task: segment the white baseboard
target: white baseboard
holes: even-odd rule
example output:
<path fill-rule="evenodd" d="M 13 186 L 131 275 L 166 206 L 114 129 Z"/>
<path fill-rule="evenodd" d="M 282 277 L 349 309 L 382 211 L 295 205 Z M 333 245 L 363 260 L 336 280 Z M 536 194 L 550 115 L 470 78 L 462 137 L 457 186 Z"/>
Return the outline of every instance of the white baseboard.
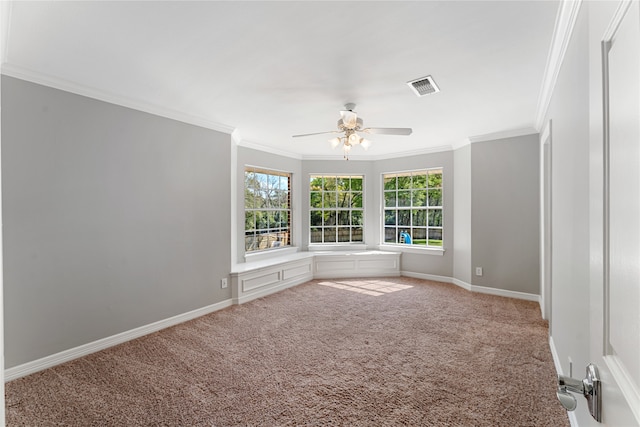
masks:
<path fill-rule="evenodd" d="M 422 273 L 418 273 L 406 271 L 401 271 L 401 276 L 403 276 L 421 279 L 441 282 L 448 283 L 453 283 L 452 278 L 447 276 L 442 276 Z"/>
<path fill-rule="evenodd" d="M 10 368 L 5 370 L 5 382 L 9 381 L 46 369 L 99 351 L 149 334 L 196 318 L 222 309 L 232 305 L 232 300 L 226 300 L 221 302 L 204 307 L 127 331 L 86 344 L 57 353 L 43 358 Z"/>
<path fill-rule="evenodd" d="M 473 286 L 470 284 L 461 280 L 454 278 L 452 278 L 452 282 L 451 283 L 464 289 L 469 291 L 473 291 Z"/>
<path fill-rule="evenodd" d="M 421 273 L 417 273 L 405 271 L 401 271 L 401 275 L 403 276 L 436 281 L 453 284 L 469 291 L 494 295 L 537 302 L 540 303 L 540 295 L 495 288 L 473 285 L 458 279 L 446 276 L 440 276 Z"/>
<path fill-rule="evenodd" d="M 549 345 L 556 372 L 557 374 L 566 375 L 563 371 L 559 356 L 556 349 L 552 336 L 549 336 Z M 569 420 L 572 427 L 579 427 L 578 421 L 574 411 L 567 411 Z"/>
<path fill-rule="evenodd" d="M 488 287 L 474 285 L 470 285 L 471 287 L 471 291 L 475 292 L 488 294 L 505 297 L 525 300 L 530 301 L 539 302 L 539 295 L 521 292 Z"/>
<path fill-rule="evenodd" d="M 549 345 L 554 364 L 557 373 L 565 375 L 564 374 L 556 348 L 552 336 L 549 336 Z"/>

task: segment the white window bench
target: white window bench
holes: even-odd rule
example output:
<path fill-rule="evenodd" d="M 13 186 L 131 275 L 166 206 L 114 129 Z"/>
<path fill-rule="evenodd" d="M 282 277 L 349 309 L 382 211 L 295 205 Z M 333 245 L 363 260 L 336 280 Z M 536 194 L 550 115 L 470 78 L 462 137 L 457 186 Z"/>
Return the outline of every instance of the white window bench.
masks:
<path fill-rule="evenodd" d="M 315 256 L 314 261 L 314 278 L 368 277 L 391 276 L 400 276 L 400 252 L 393 252 L 370 250 L 363 251 L 326 251 L 314 252 Z"/>
<path fill-rule="evenodd" d="M 313 262 L 314 254 L 307 252 L 298 252 L 280 257 L 276 257 L 260 261 L 239 264 L 231 271 L 232 302 L 237 305 L 308 281 L 313 278 Z"/>
<path fill-rule="evenodd" d="M 233 304 L 241 304 L 305 282 L 315 278 L 322 278 L 400 276 L 400 252 L 374 251 L 364 251 L 330 251 L 300 252 L 258 261 L 239 264 L 231 271 L 232 300 Z"/>

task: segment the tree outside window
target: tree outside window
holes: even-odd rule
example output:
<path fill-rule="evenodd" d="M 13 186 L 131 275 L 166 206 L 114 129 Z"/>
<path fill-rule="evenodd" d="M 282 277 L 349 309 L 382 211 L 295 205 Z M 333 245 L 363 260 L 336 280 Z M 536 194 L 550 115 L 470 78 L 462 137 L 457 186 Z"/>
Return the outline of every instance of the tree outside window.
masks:
<path fill-rule="evenodd" d="M 265 170 L 248 166 L 245 170 L 245 251 L 249 252 L 291 245 L 291 203 L 290 198 L 291 174 L 287 173 Z"/>
<path fill-rule="evenodd" d="M 363 185 L 364 177 L 360 175 L 311 175 L 310 180 L 310 243 L 363 243 L 364 210 L 363 205 Z"/>
<path fill-rule="evenodd" d="M 430 247 L 442 247 L 443 241 L 442 168 L 386 174 L 383 175 L 384 227 L 384 244 L 399 244 L 416 245 Z"/>

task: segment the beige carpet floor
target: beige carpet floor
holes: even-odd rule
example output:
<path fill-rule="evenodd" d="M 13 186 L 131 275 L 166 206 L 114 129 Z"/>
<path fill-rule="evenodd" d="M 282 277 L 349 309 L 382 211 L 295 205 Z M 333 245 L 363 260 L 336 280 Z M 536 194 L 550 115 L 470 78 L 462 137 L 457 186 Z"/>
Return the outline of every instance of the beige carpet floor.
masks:
<path fill-rule="evenodd" d="M 240 306 L 235 306 L 6 384 L 7 426 L 459 426 L 569 426 L 568 417 L 555 398 L 555 373 L 548 345 L 548 324 L 542 320 L 537 303 L 468 292 L 453 285 L 402 277 L 378 279 L 316 280 Z"/>

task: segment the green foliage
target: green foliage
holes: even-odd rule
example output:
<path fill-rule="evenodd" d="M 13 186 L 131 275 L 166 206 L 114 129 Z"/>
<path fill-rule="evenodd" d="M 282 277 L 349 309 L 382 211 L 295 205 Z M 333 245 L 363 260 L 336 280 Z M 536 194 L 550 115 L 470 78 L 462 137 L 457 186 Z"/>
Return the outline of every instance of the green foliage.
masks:
<path fill-rule="evenodd" d="M 387 191 L 392 190 L 396 190 L 397 188 L 396 181 L 397 181 L 395 176 L 387 177 L 385 175 L 384 182 L 384 190 Z"/>
<path fill-rule="evenodd" d="M 310 226 L 313 227 L 322 226 L 322 222 L 323 218 L 322 211 L 311 211 L 310 214 Z"/>
<path fill-rule="evenodd" d="M 337 194 L 334 192 L 328 192 L 326 190 L 323 194 L 323 207 L 328 208 L 335 208 L 337 205 Z"/>
<path fill-rule="evenodd" d="M 354 192 L 353 194 L 352 192 L 351 203 L 351 207 L 354 208 L 363 208 L 363 196 L 361 192 Z"/>
<path fill-rule="evenodd" d="M 385 203 L 385 207 L 396 207 L 397 197 L 396 192 L 394 191 L 385 191 L 384 194 Z"/>
<path fill-rule="evenodd" d="M 351 211 L 351 224 L 353 225 L 357 225 L 362 226 L 363 224 L 363 212 L 361 211 Z"/>
<path fill-rule="evenodd" d="M 310 243 L 362 241 L 363 207 L 363 178 L 347 176 L 312 176 L 310 180 Z"/>
<path fill-rule="evenodd" d="M 322 181 L 322 177 L 312 177 L 310 183 L 310 190 L 313 191 L 321 191 L 323 188 Z"/>
<path fill-rule="evenodd" d="M 361 178 L 353 178 L 353 176 L 350 180 L 351 184 L 351 188 L 349 188 L 353 191 L 363 191 L 363 179 Z"/>
<path fill-rule="evenodd" d="M 442 191 L 441 189 L 437 189 L 433 190 L 432 189 L 428 190 L 428 192 L 429 197 L 428 198 L 428 202 L 429 206 L 442 206 Z"/>
<path fill-rule="evenodd" d="M 426 211 L 423 209 L 415 209 L 417 210 L 412 210 L 412 225 L 415 226 L 426 226 Z"/>
<path fill-rule="evenodd" d="M 442 210 L 440 209 L 428 209 L 428 225 L 432 227 L 441 227 L 442 225 Z"/>
<path fill-rule="evenodd" d="M 396 217 L 397 211 L 395 210 L 385 210 L 384 215 L 385 213 L 385 225 L 396 225 Z"/>
<path fill-rule="evenodd" d="M 411 193 L 410 189 L 405 191 L 398 191 L 397 194 L 397 199 L 398 207 L 410 207 L 411 205 Z"/>
<path fill-rule="evenodd" d="M 422 207 L 426 206 L 427 202 L 427 191 L 423 189 L 418 189 L 420 190 L 412 190 L 412 206 L 415 207 Z"/>
<path fill-rule="evenodd" d="M 434 171 L 428 171 L 428 184 L 429 188 L 441 188 L 442 186 L 442 172 L 433 170 Z"/>
<path fill-rule="evenodd" d="M 326 191 L 335 191 L 336 189 L 336 178 L 332 177 L 324 177 L 323 180 L 323 190 Z"/>
<path fill-rule="evenodd" d="M 245 214 L 245 230 L 251 230 L 255 229 L 255 215 L 253 211 L 246 211 Z"/>
<path fill-rule="evenodd" d="M 413 175 L 413 179 L 412 188 L 417 189 L 422 189 L 426 188 L 427 184 L 427 179 L 426 175 L 422 173 L 422 174 Z"/>
<path fill-rule="evenodd" d="M 397 216 L 398 220 L 398 226 L 410 226 L 411 224 L 411 211 L 409 210 L 398 210 Z"/>
<path fill-rule="evenodd" d="M 245 186 L 244 191 L 245 201 L 245 251 L 252 251 L 270 248 L 276 245 L 290 245 L 289 225 L 289 189 L 290 177 L 276 173 L 267 173 L 254 170 L 245 170 Z"/>
<path fill-rule="evenodd" d="M 321 208 L 322 206 L 322 192 L 312 191 L 310 194 L 310 207 L 313 208 Z"/>
<path fill-rule="evenodd" d="M 412 188 L 411 183 L 412 183 L 411 176 L 398 176 L 397 179 L 397 187 L 399 190 L 404 189 L 410 189 Z"/>

